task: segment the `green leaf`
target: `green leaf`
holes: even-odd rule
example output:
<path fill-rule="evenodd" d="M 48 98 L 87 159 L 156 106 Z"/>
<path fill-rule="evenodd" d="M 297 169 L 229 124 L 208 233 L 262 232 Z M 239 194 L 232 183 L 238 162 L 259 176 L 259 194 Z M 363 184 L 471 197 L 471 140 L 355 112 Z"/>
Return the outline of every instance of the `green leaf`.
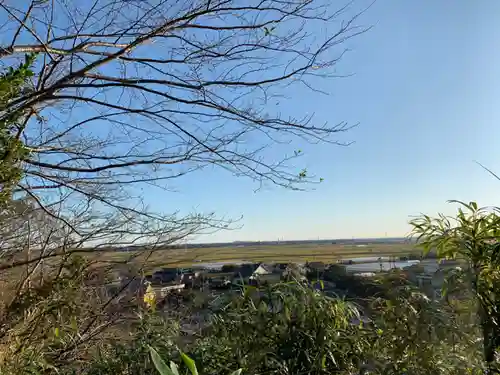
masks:
<path fill-rule="evenodd" d="M 170 367 L 173 374 L 175 375 L 179 375 L 178 368 L 176 364 L 172 361 L 170 363 Z"/>
<path fill-rule="evenodd" d="M 192 375 L 198 375 L 198 373 L 195 362 L 187 355 L 186 354 L 181 352 L 181 357 L 183 361 L 188 368 L 191 374 Z"/>
<path fill-rule="evenodd" d="M 242 371 L 242 369 L 239 369 L 235 371 L 230 374 L 231 375 L 240 375 Z"/>
<path fill-rule="evenodd" d="M 77 321 L 75 316 L 72 316 L 71 319 L 71 328 L 75 331 L 79 330 L 78 329 L 78 326 Z"/>
<path fill-rule="evenodd" d="M 59 336 L 60 332 L 58 327 L 57 326 L 54 330 L 54 335 L 57 339 Z"/>
<path fill-rule="evenodd" d="M 178 375 L 173 372 L 167 365 L 163 360 L 158 353 L 153 347 L 149 347 L 151 359 L 155 367 L 160 374 L 161 375 Z"/>
<path fill-rule="evenodd" d="M 272 35 L 271 34 L 271 32 L 274 31 L 275 27 L 273 27 L 269 28 L 264 26 L 265 37 L 266 36 Z"/>

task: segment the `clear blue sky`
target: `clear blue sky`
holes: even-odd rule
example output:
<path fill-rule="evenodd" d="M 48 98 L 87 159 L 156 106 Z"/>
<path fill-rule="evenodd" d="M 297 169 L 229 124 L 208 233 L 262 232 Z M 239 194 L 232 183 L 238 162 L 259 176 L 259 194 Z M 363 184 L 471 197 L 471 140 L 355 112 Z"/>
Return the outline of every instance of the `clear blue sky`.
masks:
<path fill-rule="evenodd" d="M 356 142 L 348 147 L 296 143 L 293 148 L 304 151 L 302 163 L 311 172 L 324 178 L 324 182 L 308 192 L 290 191 L 277 187 L 255 192 L 256 185 L 253 181 L 234 177 L 222 170 L 205 169 L 176 181 L 172 193 L 145 187 L 142 192 L 146 201 L 153 209 L 166 212 L 214 212 L 227 218 L 242 218 L 237 224 L 241 229 L 202 236 L 194 240 L 204 242 L 246 240 L 261 240 L 404 236 L 409 232 L 408 219 L 420 213 L 453 213 L 454 207 L 445 202 L 450 199 L 475 200 L 481 205 L 499 204 L 500 183 L 475 163 L 477 161 L 500 173 L 500 27 L 500 0 L 379 0 L 360 18 L 359 23 L 374 27 L 362 36 L 349 40 L 345 46 L 351 50 L 337 66 L 339 74 L 354 74 L 348 78 L 315 81 L 313 85 L 331 94 L 326 96 L 315 94 L 304 87 L 289 92 L 290 98 L 279 101 L 279 112 L 299 116 L 314 113 L 317 121 L 360 123 L 358 127 L 343 135 L 339 140 Z M 283 150 L 277 147 L 271 149 L 269 157 L 276 160 L 283 158 Z M 366 5 L 368 0 L 360 0 L 360 6 Z"/>
<path fill-rule="evenodd" d="M 281 103 L 283 112 L 298 109 L 307 113 L 315 112 L 318 120 L 360 122 L 359 126 L 342 138 L 356 142 L 347 148 L 325 145 L 301 145 L 306 166 L 326 180 L 313 191 L 296 192 L 275 188 L 254 193 L 255 184 L 248 180 L 235 178 L 224 173 L 206 170 L 184 180 L 176 186 L 177 192 L 162 197 L 152 193 L 150 202 L 155 208 L 208 211 L 235 218 L 242 216 L 241 229 L 200 237 L 196 241 L 215 241 L 299 239 L 401 236 L 407 234 L 409 217 L 420 213 L 453 212 L 455 208 L 446 203 L 447 199 L 475 200 L 481 205 L 499 204 L 500 183 L 473 162 L 478 161 L 500 173 L 500 27 L 500 1 L 446 0 L 385 0 L 376 2 L 362 18 L 362 24 L 375 26 L 368 33 L 348 42 L 350 52 L 338 67 L 341 73 L 354 73 L 353 77 L 321 83 L 331 96 L 312 95 L 308 90 L 295 90 L 292 98 Z"/>

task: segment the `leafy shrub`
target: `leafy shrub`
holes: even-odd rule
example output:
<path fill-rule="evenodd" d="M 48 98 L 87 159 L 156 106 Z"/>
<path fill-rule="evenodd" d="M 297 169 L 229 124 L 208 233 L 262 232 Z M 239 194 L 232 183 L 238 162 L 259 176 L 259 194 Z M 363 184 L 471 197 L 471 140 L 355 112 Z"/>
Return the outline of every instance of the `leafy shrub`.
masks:
<path fill-rule="evenodd" d="M 359 315 L 356 307 L 340 299 L 332 299 L 319 292 L 297 283 L 285 283 L 275 285 L 265 290 L 247 287 L 242 295 L 235 299 L 214 317 L 212 327 L 208 334 L 198 342 L 191 355 L 203 366 L 202 371 L 207 374 L 218 374 L 241 368 L 247 373 L 286 374 L 322 374 L 357 368 L 362 348 L 368 344 L 364 339 L 360 327 L 350 324 L 351 320 Z"/>
<path fill-rule="evenodd" d="M 150 356 L 150 347 L 153 346 L 160 355 L 165 358 L 171 358 L 178 355 L 177 345 L 175 341 L 178 336 L 178 327 L 176 323 L 164 319 L 158 314 L 149 312 L 145 312 L 139 316 L 137 324 L 131 327 L 122 327 L 130 330 L 128 337 L 119 337 L 116 341 L 103 344 L 98 347 L 93 357 L 88 366 L 84 366 L 82 370 L 86 375 L 97 375 L 120 374 L 135 375 L 152 374 L 155 368 Z"/>
<path fill-rule="evenodd" d="M 155 367 L 160 375 L 179 375 L 178 367 L 175 363 L 171 361 L 168 367 L 161 357 L 155 349 L 151 347 L 150 350 L 150 355 Z M 198 370 L 195 362 L 186 354 L 181 352 L 181 357 L 186 367 L 188 368 L 189 374 L 194 375 L 198 375 Z M 231 372 L 231 375 L 241 375 L 241 369 Z"/>
<path fill-rule="evenodd" d="M 474 371 L 482 371 L 481 353 L 480 348 L 471 338 L 477 337 L 478 331 L 464 321 L 459 321 L 453 311 L 439 301 L 432 300 L 419 291 L 407 286 L 403 286 L 392 290 L 382 298 L 377 298 L 371 301 L 370 311 L 376 336 L 372 340 L 373 344 L 366 354 L 378 373 L 388 375 L 395 374 L 470 374 Z"/>

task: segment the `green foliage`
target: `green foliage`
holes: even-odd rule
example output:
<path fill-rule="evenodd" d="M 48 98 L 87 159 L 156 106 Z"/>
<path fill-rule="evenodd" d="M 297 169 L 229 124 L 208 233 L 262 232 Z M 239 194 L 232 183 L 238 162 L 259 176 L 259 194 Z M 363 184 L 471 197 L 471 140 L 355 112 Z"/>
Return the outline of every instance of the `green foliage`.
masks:
<path fill-rule="evenodd" d="M 182 373 L 207 375 L 224 374 L 238 375 L 242 371 L 247 374 L 335 374 L 420 375 L 433 375 L 480 374 L 483 370 L 480 344 L 476 340 L 478 333 L 467 301 L 453 300 L 453 307 L 443 301 L 432 300 L 408 285 L 393 287 L 380 297 L 370 299 L 363 308 L 339 298 L 332 298 L 301 283 L 289 282 L 274 285 L 265 289 L 247 286 L 237 295 L 226 295 L 227 301 L 220 304 L 220 309 L 213 312 L 211 324 L 195 341 L 183 339 L 178 330 L 158 312 L 141 315 L 138 324 L 128 328 L 129 335 L 99 347 L 91 359 L 78 369 L 78 374 L 93 375 L 121 374 L 134 375 L 149 375 L 155 373 L 170 375 Z M 371 319 L 362 319 L 360 311 Z"/>
<path fill-rule="evenodd" d="M 258 374 L 340 374 L 363 373 L 393 375 L 402 373 L 416 375 L 439 374 L 470 374 L 482 371 L 481 353 L 475 339 L 478 333 L 473 322 L 459 319 L 455 312 L 442 302 L 432 300 L 408 285 L 398 287 L 391 281 L 391 287 L 382 297 L 371 299 L 363 310 L 371 319 L 367 322 L 360 318 L 359 307 L 339 298 L 332 298 L 299 283 L 292 282 L 275 285 L 264 290 L 248 286 L 241 295 L 230 302 L 214 317 L 211 329 L 191 347 L 190 355 L 202 366 L 199 370 L 201 374 L 219 374 L 241 367 L 245 373 Z"/>
<path fill-rule="evenodd" d="M 456 280 L 466 278 L 478 301 L 478 313 L 480 320 L 483 338 L 484 352 L 484 358 L 490 372 L 498 370 L 497 358 L 500 354 L 500 241 L 500 221 L 500 208 L 480 208 L 474 201 L 468 204 L 457 201 L 451 201 L 460 205 L 456 217 L 451 217 L 440 214 L 435 218 L 425 215 L 412 221 L 413 232 L 426 253 L 435 250 L 439 258 L 459 258 L 467 263 L 466 273 L 462 275 L 455 274 Z"/>
<path fill-rule="evenodd" d="M 230 303 L 214 318 L 211 330 L 203 339 L 198 342 L 192 354 L 199 364 L 203 364 L 203 373 L 214 374 L 229 371 L 231 366 L 242 368 L 245 373 L 294 374 L 323 374 L 357 368 L 359 359 L 363 349 L 368 344 L 359 333 L 359 327 L 350 324 L 350 320 L 358 316 L 358 311 L 354 306 L 342 300 L 330 298 L 321 293 L 297 283 L 283 283 L 261 290 L 248 286 L 242 295 Z"/>
<path fill-rule="evenodd" d="M 274 31 L 276 27 L 274 26 L 272 27 L 264 27 L 264 30 L 265 36 L 271 36 L 273 31 Z"/>
<path fill-rule="evenodd" d="M 133 375 L 152 374 L 155 368 L 158 368 L 158 364 L 154 362 L 157 358 L 173 358 L 178 356 L 178 350 L 175 341 L 178 335 L 178 327 L 176 322 L 167 321 L 157 313 L 145 312 L 140 314 L 137 324 L 130 327 L 123 327 L 123 329 L 128 331 L 126 336 L 119 338 L 114 342 L 103 343 L 99 347 L 95 356 L 88 366 L 84 366 L 83 373 L 90 375 L 126 374 Z M 153 348 L 158 357 L 152 355 L 151 348 Z"/>
<path fill-rule="evenodd" d="M 373 345 L 370 349 L 371 357 L 369 361 L 376 368 L 377 373 L 386 374 L 469 374 L 482 371 L 480 347 L 471 339 L 479 333 L 467 322 L 458 320 L 458 316 L 444 304 L 430 299 L 422 293 L 408 286 L 404 286 L 393 289 L 382 298 L 375 298 L 370 305 L 370 315 L 373 319 L 376 336 L 372 339 Z"/>
<path fill-rule="evenodd" d="M 158 353 L 155 349 L 151 347 L 150 350 L 151 358 L 156 368 L 160 375 L 179 375 L 178 367 L 174 362 L 170 361 L 170 367 L 166 365 L 166 364 Z M 181 357 L 184 363 L 189 370 L 189 374 L 194 375 L 198 375 L 198 370 L 196 365 L 194 361 L 186 354 L 181 352 Z M 239 369 L 229 375 L 240 375 L 243 370 Z"/>
<path fill-rule="evenodd" d="M 500 260 L 497 246 L 492 246 L 500 236 L 500 209 L 479 208 L 475 202 L 466 203 L 455 201 L 450 202 L 460 204 L 456 218 L 439 214 L 436 218 L 424 215 L 410 222 L 413 227 L 413 234 L 417 236 L 418 243 L 424 250 L 424 254 L 428 254 L 432 250 L 436 250 L 439 257 L 449 259 L 460 257 L 464 258 L 473 264 L 480 265 L 498 263 Z"/>
<path fill-rule="evenodd" d="M 73 256 L 64 263 L 55 274 L 50 277 L 19 289 L 3 313 L 1 323 L 0 342 L 3 346 L 3 355 L 5 359 L 0 365 L 0 373 L 29 374 L 57 367 L 62 354 L 78 340 L 78 331 L 80 323 L 77 318 L 87 307 L 84 302 L 82 283 L 85 272 L 84 265 L 81 258 Z"/>
<path fill-rule="evenodd" d="M 281 278 L 285 281 L 291 282 L 292 281 L 300 281 L 300 280 L 305 278 L 305 275 L 306 271 L 301 267 L 295 264 L 289 264 L 281 275 Z"/>
<path fill-rule="evenodd" d="M 22 131 L 22 122 L 25 112 L 14 109 L 9 109 L 9 111 L 0 123 L 0 205 L 8 201 L 12 193 L 12 189 L 20 179 L 22 174 L 19 163 L 28 155 L 28 150 L 20 139 L 20 135 Z M 29 89 L 28 85 L 29 80 L 33 75 L 31 68 L 36 58 L 36 54 L 27 54 L 24 61 L 17 68 L 10 67 L 0 75 L 0 112 L 6 112 L 9 105 L 15 100 L 23 96 Z"/>
<path fill-rule="evenodd" d="M 195 363 L 189 356 L 184 353 L 181 352 L 181 357 L 187 368 L 188 368 L 191 375 L 198 375 L 198 371 Z"/>
<path fill-rule="evenodd" d="M 150 351 L 151 359 L 155 367 L 159 373 L 161 375 L 179 375 L 177 367 L 174 362 L 170 362 L 170 367 L 166 364 L 158 353 L 154 348 L 150 347 Z"/>

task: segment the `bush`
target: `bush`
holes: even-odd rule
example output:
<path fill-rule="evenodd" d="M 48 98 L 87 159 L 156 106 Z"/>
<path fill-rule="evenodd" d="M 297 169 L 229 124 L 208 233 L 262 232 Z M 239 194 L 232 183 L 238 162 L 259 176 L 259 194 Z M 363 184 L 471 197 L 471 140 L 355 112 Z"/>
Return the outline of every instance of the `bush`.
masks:
<path fill-rule="evenodd" d="M 151 347 L 150 350 L 151 358 L 153 362 L 156 369 L 160 375 L 179 375 L 178 367 L 175 363 L 171 361 L 169 367 L 165 362 L 159 354 L 155 349 Z M 181 357 L 185 366 L 186 366 L 189 374 L 194 375 L 198 375 L 198 370 L 195 362 L 187 355 L 181 352 Z M 241 375 L 241 369 L 231 372 L 231 375 Z"/>
<path fill-rule="evenodd" d="M 358 311 L 353 305 L 338 299 L 332 299 L 318 292 L 296 283 L 277 284 L 263 291 L 252 287 L 247 287 L 242 295 L 234 300 L 214 317 L 212 327 L 208 335 L 198 341 L 191 354 L 202 366 L 202 372 L 208 374 L 217 374 L 240 368 L 246 373 L 288 374 L 324 374 L 334 372 L 352 370 L 358 367 L 362 347 L 368 345 L 359 327 L 350 324 L 350 320 L 358 315 Z"/>
<path fill-rule="evenodd" d="M 128 336 L 116 337 L 116 341 L 102 344 L 97 349 L 92 359 L 87 366 L 82 366 L 80 372 L 86 375 L 106 375 L 117 374 L 138 375 L 153 374 L 155 367 L 150 357 L 150 347 L 153 346 L 162 358 L 173 358 L 179 355 L 176 339 L 178 338 L 179 334 L 178 326 L 175 322 L 167 321 L 157 314 L 149 312 L 145 312 L 140 315 L 137 323 L 132 326 L 122 328 L 129 329 Z"/>
<path fill-rule="evenodd" d="M 52 355 L 76 338 L 62 320 L 52 327 L 60 327 L 60 331 L 49 328 L 51 320 L 41 327 L 50 334 L 44 339 L 39 335 L 19 352 L 9 351 L 14 354 L 1 370 L 0 374 L 38 374 L 56 371 L 62 375 L 106 375 L 110 374 L 147 375 L 156 373 L 157 367 L 151 358 L 151 347 L 167 363 L 185 363 L 180 367 L 188 367 L 184 358 L 192 359 L 196 365 L 196 372 L 207 375 L 232 374 L 241 370 L 246 374 L 292 375 L 301 374 L 317 375 L 326 374 L 430 375 L 474 374 L 483 371 L 481 347 L 477 339 L 479 333 L 469 300 L 461 301 L 455 299 L 439 301 L 431 300 L 408 285 L 401 285 L 395 272 L 390 275 L 388 281 L 375 284 L 384 291 L 379 297 L 365 300 L 362 307 L 338 298 L 332 298 L 306 285 L 296 282 L 281 283 L 266 288 L 244 287 L 240 294 L 226 293 L 218 305 L 208 305 L 214 309 L 209 327 L 203 331 L 201 336 L 181 337 L 178 323 L 164 317 L 161 312 L 143 311 L 120 324 L 108 340 L 90 341 L 78 355 L 73 355 L 62 362 L 55 361 Z M 74 296 L 71 288 L 65 288 L 63 295 L 60 288 L 57 295 Z M 360 289 L 363 281 L 358 279 Z M 197 307 L 206 309 L 206 304 Z"/>
<path fill-rule="evenodd" d="M 341 299 L 331 298 L 298 283 L 284 283 L 262 290 L 248 287 L 242 295 L 234 299 L 214 317 L 211 329 L 191 348 L 190 355 L 201 365 L 200 374 L 219 374 L 242 368 L 246 374 L 356 374 L 366 372 L 383 375 L 398 374 L 426 375 L 431 374 L 470 374 L 482 371 L 481 353 L 480 348 L 474 340 L 478 332 L 473 323 L 461 320 L 440 301 L 434 301 L 407 285 L 390 288 L 380 297 L 367 302 L 366 314 L 371 318 L 367 321 L 360 316 L 360 308 Z"/>
<path fill-rule="evenodd" d="M 434 301 L 407 285 L 389 288 L 379 297 L 366 301 L 363 308 L 338 298 L 332 298 L 301 283 L 287 282 L 262 289 L 246 286 L 239 295 L 228 293 L 213 313 L 210 326 L 199 337 L 186 340 L 180 335 L 178 325 L 153 312 L 143 313 L 137 322 L 121 329 L 129 335 L 116 338 L 115 342 L 102 343 L 94 348 L 93 354 L 87 361 L 67 369 L 83 375 L 105 375 L 110 374 L 149 375 L 155 373 L 157 367 L 151 359 L 151 346 L 165 363 L 180 363 L 180 367 L 187 367 L 185 357 L 196 363 L 196 373 L 208 375 L 231 374 L 242 370 L 245 374 L 308 375 L 328 374 L 429 375 L 475 374 L 483 371 L 480 343 L 476 340 L 479 332 L 468 304 L 450 306 L 442 301 Z M 166 372 L 178 367 L 170 364 Z M 58 371 L 65 375 L 64 369 Z"/>

